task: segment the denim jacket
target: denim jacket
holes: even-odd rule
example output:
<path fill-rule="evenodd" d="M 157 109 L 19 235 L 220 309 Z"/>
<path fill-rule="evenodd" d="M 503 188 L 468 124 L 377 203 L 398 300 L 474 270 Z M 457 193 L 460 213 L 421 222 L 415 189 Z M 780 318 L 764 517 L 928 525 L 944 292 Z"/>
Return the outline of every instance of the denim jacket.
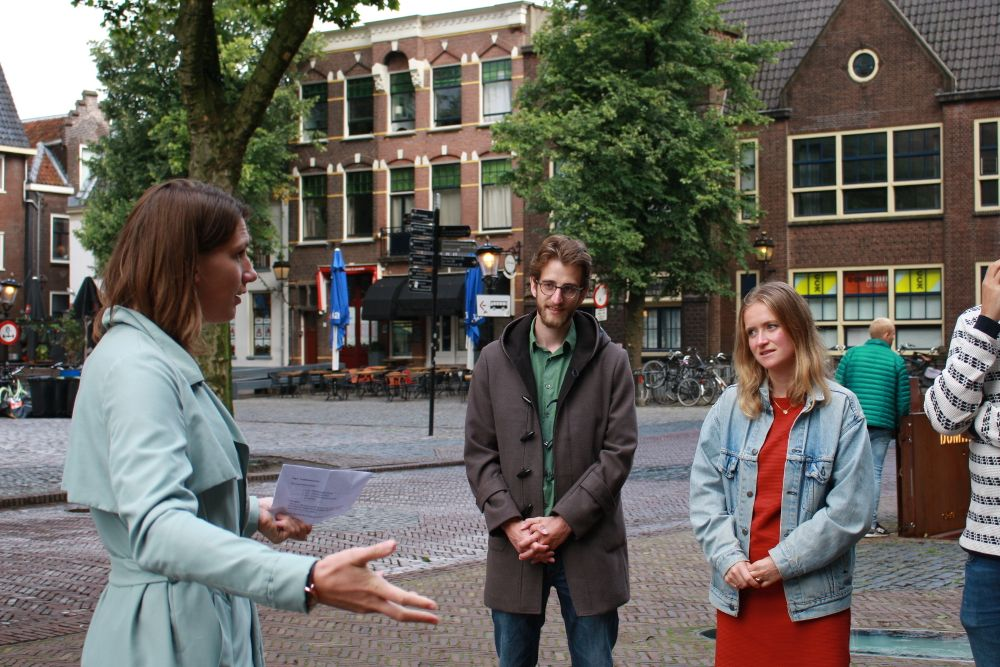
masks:
<path fill-rule="evenodd" d="M 779 542 L 769 553 L 782 577 L 790 618 L 795 621 L 819 618 L 850 607 L 854 561 L 854 545 L 867 531 L 874 506 L 874 470 L 865 419 L 855 394 L 831 381 L 827 401 L 821 389 L 815 387 L 790 431 L 785 464 Z M 739 408 L 736 386 L 728 387 L 704 421 L 691 471 L 690 516 L 695 535 L 713 568 L 709 600 L 719 610 L 735 617 L 739 610 L 739 591 L 725 583 L 723 576 L 734 563 L 748 559 L 751 523 L 757 484 L 757 458 L 774 418 L 766 385 L 761 389 L 762 413 L 755 419 L 748 418 Z"/>

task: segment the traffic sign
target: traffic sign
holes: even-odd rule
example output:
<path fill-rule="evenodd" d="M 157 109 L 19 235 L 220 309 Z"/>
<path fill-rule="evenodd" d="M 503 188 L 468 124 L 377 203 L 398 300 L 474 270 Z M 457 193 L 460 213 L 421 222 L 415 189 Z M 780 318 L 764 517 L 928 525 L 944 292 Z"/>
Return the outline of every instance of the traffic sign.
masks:
<path fill-rule="evenodd" d="M 606 284 L 602 283 L 598 283 L 594 289 L 593 298 L 595 307 L 600 308 L 607 307 L 609 299 L 609 290 Z"/>
<path fill-rule="evenodd" d="M 418 209 L 411 209 L 411 211 L 407 214 L 411 220 L 433 220 L 434 216 L 434 210 Z"/>
<path fill-rule="evenodd" d="M 450 239 L 446 238 L 439 241 L 441 254 L 473 255 L 477 246 L 475 240 L 469 239 Z"/>
<path fill-rule="evenodd" d="M 13 345 L 18 342 L 20 334 L 20 330 L 18 326 L 14 321 L 9 320 L 0 321 L 0 344 L 7 345 Z"/>
<path fill-rule="evenodd" d="M 411 222 L 409 226 L 411 233 L 429 237 L 433 235 L 434 231 L 434 226 L 432 222 Z"/>
<path fill-rule="evenodd" d="M 408 286 L 411 291 L 424 292 L 432 292 L 432 287 L 430 279 L 423 280 L 419 279 L 411 279 L 408 282 Z"/>
<path fill-rule="evenodd" d="M 477 315 L 481 317 L 509 317 L 511 313 L 511 299 L 510 295 L 477 294 L 476 298 L 477 308 Z"/>
<path fill-rule="evenodd" d="M 461 238 L 471 236 L 471 228 L 467 225 L 440 225 L 438 228 L 438 236 L 441 238 Z"/>
<path fill-rule="evenodd" d="M 465 256 L 446 256 L 442 255 L 439 260 L 439 265 L 442 267 L 459 268 L 470 268 L 477 265 L 478 261 L 475 257 Z"/>

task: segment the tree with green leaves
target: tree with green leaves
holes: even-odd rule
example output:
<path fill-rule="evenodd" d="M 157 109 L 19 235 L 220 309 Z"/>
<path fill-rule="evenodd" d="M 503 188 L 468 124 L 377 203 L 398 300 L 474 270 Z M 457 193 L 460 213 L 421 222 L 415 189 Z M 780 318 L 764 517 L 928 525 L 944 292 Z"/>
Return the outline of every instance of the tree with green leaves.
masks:
<path fill-rule="evenodd" d="M 102 9 L 110 37 L 94 49 L 100 79 L 109 92 L 101 108 L 111 124 L 111 134 L 97 146 L 93 172 L 100 183 L 89 201 L 80 241 L 102 261 L 106 259 L 133 203 L 147 187 L 166 178 L 185 176 L 208 182 L 244 199 L 256 212 L 248 224 L 258 246 L 268 248 L 273 236 L 266 211 L 270 202 L 289 186 L 290 143 L 297 138 L 300 113 L 304 110 L 293 84 L 295 58 L 310 54 L 306 40 L 316 18 L 346 28 L 358 21 L 357 0 L 259 0 L 250 4 L 239 0 L 72 0 Z M 211 351 L 199 359 L 207 379 L 227 405 L 231 405 L 231 369 L 228 325 L 206 328 L 205 338 Z M 364 3 L 380 8 L 398 8 L 398 0 L 369 0 Z"/>
<path fill-rule="evenodd" d="M 520 87 L 515 113 L 493 128 L 495 148 L 517 155 L 512 184 L 532 210 L 549 213 L 556 231 L 584 240 L 593 256 L 596 274 L 619 295 L 629 294 L 625 309 L 627 343 L 633 364 L 639 364 L 645 295 L 652 284 L 661 294 L 726 292 L 725 270 L 735 257 L 742 262 L 748 248 L 745 228 L 738 223 L 741 201 L 735 180 L 740 127 L 767 123 L 751 81 L 760 64 L 781 49 L 774 43 L 750 44 L 724 25 L 714 0 L 554 0 L 548 21 L 533 41 L 539 62 L 537 76 Z"/>

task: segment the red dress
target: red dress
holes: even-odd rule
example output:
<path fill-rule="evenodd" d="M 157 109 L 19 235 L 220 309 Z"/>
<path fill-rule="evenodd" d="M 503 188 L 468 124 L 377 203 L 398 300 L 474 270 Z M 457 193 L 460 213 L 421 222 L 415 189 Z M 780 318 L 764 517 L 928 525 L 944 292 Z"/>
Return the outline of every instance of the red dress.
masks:
<path fill-rule="evenodd" d="M 817 619 L 795 622 L 790 619 L 782 583 L 778 582 L 762 589 L 749 588 L 740 591 L 739 617 L 733 617 L 717 611 L 716 667 L 775 667 L 804 664 L 803 659 L 812 667 L 843 667 L 849 665 L 850 609 Z M 759 454 L 757 486 L 751 527 L 750 562 L 764 558 L 780 539 L 780 520 L 783 479 L 789 432 L 803 406 L 795 406 L 785 414 L 779 409 L 774 409 L 775 419 Z M 789 399 L 778 399 L 784 407 Z"/>

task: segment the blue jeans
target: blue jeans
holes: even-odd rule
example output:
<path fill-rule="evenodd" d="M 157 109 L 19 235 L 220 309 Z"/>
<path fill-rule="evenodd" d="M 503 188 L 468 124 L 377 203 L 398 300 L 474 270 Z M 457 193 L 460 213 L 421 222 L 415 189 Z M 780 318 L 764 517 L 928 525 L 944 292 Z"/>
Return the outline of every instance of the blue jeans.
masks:
<path fill-rule="evenodd" d="M 872 516 L 871 528 L 874 528 L 877 522 L 877 513 L 879 501 L 881 493 L 881 481 L 884 464 L 888 448 L 894 437 L 894 430 L 890 429 L 869 426 L 868 430 L 874 465 L 875 497 L 875 509 Z"/>
<path fill-rule="evenodd" d="M 519 614 L 492 610 L 496 648 L 500 667 L 536 667 L 541 630 L 545 620 L 545 610 L 551 586 L 556 589 L 565 626 L 573 667 L 613 667 L 611 654 L 617 640 L 619 620 L 617 610 L 594 616 L 577 616 L 571 598 L 562 560 L 557 554 L 556 563 L 544 566 L 544 573 L 541 614 Z"/>
<path fill-rule="evenodd" d="M 1000 558 L 983 556 L 970 551 L 965 569 L 965 580 L 960 615 L 960 619 L 965 629 L 971 646 L 976 667 L 1000 667 L 1000 586 Z"/>

